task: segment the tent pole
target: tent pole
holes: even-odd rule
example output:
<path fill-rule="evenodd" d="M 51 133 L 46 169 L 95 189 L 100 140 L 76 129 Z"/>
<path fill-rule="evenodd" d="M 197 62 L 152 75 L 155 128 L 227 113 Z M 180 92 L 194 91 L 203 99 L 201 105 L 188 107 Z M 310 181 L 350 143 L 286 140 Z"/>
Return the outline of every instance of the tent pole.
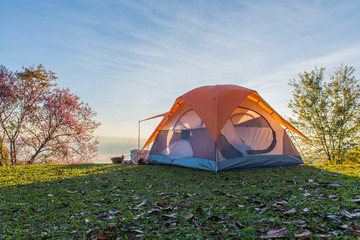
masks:
<path fill-rule="evenodd" d="M 139 121 L 138 124 L 138 150 L 140 150 L 140 122 L 142 121 Z"/>
<path fill-rule="evenodd" d="M 218 170 L 218 154 L 217 143 L 215 140 L 215 155 L 216 159 L 215 160 L 216 165 L 215 168 L 215 172 L 219 171 Z"/>

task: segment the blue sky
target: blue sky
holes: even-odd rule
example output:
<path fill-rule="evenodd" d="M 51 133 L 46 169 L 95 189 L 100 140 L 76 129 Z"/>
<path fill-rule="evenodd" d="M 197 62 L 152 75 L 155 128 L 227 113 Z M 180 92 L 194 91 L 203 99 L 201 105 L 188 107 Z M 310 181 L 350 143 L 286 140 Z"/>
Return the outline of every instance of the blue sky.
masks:
<path fill-rule="evenodd" d="M 98 114 L 97 119 L 103 123 L 97 132 L 100 137 L 123 137 L 127 138 L 133 134 L 138 120 L 168 111 L 177 97 L 194 88 L 205 85 L 224 84 L 235 84 L 257 90 L 261 96 L 282 115 L 288 116 L 292 113 L 287 107 L 287 103 L 291 98 L 291 88 L 288 84 L 289 79 L 296 78 L 299 72 L 310 70 L 315 66 L 325 66 L 330 71 L 342 63 L 356 68 L 359 77 L 360 65 L 360 1 L 352 1 L 252 1 L 212 0 L 202 1 L 178 0 L 141 1 L 99 0 L 0 0 L 0 63 L 12 70 L 21 70 L 22 66 L 43 64 L 47 69 L 55 72 L 59 78 L 58 82 L 61 87 L 68 87 L 85 102 L 89 103 Z M 157 121 L 144 124 L 142 137 L 149 135 Z"/>

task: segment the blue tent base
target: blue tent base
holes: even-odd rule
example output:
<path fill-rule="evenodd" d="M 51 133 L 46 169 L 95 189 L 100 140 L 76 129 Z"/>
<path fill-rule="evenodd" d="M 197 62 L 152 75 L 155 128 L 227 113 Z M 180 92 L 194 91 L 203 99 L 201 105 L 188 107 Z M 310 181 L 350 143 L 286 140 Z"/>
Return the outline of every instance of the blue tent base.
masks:
<path fill-rule="evenodd" d="M 268 168 L 271 167 L 294 166 L 304 164 L 300 156 L 280 155 L 264 155 L 248 156 L 237 158 L 230 159 L 219 161 L 217 167 L 215 161 L 211 160 L 196 158 L 185 158 L 173 160 L 163 155 L 150 155 L 147 160 L 150 164 L 173 165 L 186 167 L 216 172 L 221 171 L 228 171 L 240 169 Z"/>

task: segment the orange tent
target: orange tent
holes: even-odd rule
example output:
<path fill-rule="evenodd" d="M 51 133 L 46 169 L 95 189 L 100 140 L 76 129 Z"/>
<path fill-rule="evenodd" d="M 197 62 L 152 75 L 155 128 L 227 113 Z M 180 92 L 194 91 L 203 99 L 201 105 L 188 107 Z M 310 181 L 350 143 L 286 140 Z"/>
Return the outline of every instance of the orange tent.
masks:
<path fill-rule="evenodd" d="M 222 131 L 229 132 L 228 135 L 232 135 L 235 130 L 231 131 L 224 129 L 225 125 L 229 130 L 229 119 L 234 118 L 241 118 L 244 120 L 251 116 L 248 123 L 254 124 L 256 122 L 268 122 L 269 129 L 274 129 L 275 122 L 285 128 L 290 130 L 307 139 L 303 134 L 296 129 L 276 112 L 256 91 L 234 85 L 217 85 L 215 86 L 206 86 L 197 88 L 177 98 L 169 112 L 159 115 L 164 117 L 145 144 L 144 148 L 157 139 L 161 131 L 169 131 L 175 133 L 181 131 L 188 131 L 192 130 L 192 137 L 196 133 L 195 129 L 206 129 L 212 138 L 215 145 L 219 144 L 218 142 L 226 142 L 228 138 L 232 138 L 236 141 L 235 137 L 226 137 Z M 246 123 L 242 121 L 234 123 L 232 119 L 233 126 L 239 133 L 239 140 L 241 134 L 249 135 L 251 132 L 259 134 L 261 129 L 267 126 L 260 126 L 257 131 L 253 129 L 255 126 L 244 128 Z M 177 124 L 175 120 L 179 121 L 182 115 L 180 113 L 186 114 L 183 118 L 181 127 L 176 128 L 173 124 Z M 295 155 L 299 155 L 291 142 L 286 140 L 286 144 L 292 149 Z M 215 171 L 219 170 L 218 165 L 219 160 L 218 153 L 215 153 Z M 159 154 L 154 154 L 154 150 L 150 152 L 150 156 L 163 155 L 166 157 L 166 154 L 161 154 L 161 149 L 157 149 Z M 166 146 L 162 143 L 168 152 L 172 150 L 169 147 L 170 142 L 169 138 Z M 176 160 L 177 165 L 181 165 L 179 159 L 175 159 L 170 158 L 172 165 Z M 195 127 L 190 125 L 200 121 L 203 125 Z M 270 131 L 261 131 L 265 134 L 269 135 Z M 253 142 L 250 136 L 247 136 L 248 141 Z M 280 134 L 280 129 L 276 127 L 277 131 L 273 131 Z M 192 147 L 198 143 L 189 143 Z M 224 136 L 222 141 L 220 140 L 219 136 Z M 189 159 L 183 159 L 183 161 L 189 161 Z M 195 158 L 193 156 L 185 158 Z M 287 132 L 283 131 L 282 135 Z M 185 144 L 183 140 L 181 144 Z"/>

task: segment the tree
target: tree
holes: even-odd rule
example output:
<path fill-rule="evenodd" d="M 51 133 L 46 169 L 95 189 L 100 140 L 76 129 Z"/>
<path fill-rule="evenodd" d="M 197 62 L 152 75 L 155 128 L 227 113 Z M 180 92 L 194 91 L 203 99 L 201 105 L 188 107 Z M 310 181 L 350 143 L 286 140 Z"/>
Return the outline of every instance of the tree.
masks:
<path fill-rule="evenodd" d="M 324 74 L 325 68 L 316 68 L 310 72 L 299 73 L 299 79 L 290 80 L 290 84 L 293 88 L 293 99 L 289 102 L 289 106 L 292 110 L 295 118 L 291 121 L 296 127 L 311 139 L 311 142 L 299 139 L 306 147 L 307 153 L 311 153 L 312 157 L 318 157 L 325 155 L 327 159 L 330 163 L 341 163 L 347 151 L 356 148 L 359 144 L 360 116 L 360 88 L 359 81 L 355 78 L 354 73 L 355 69 L 351 67 L 341 65 L 335 69 L 334 73 L 330 75 L 328 81 L 324 81 Z"/>
<path fill-rule="evenodd" d="M 79 98 L 67 89 L 57 89 L 55 82 L 57 78 L 53 72 L 44 70 L 46 69 L 40 64 L 37 68 L 32 67 L 24 68 L 22 72 L 12 72 L 8 70 L 3 66 L 0 67 L 0 131 L 3 135 L 3 142 L 8 146 L 10 163 L 15 165 L 22 161 L 30 164 L 38 160 L 42 161 L 47 158 L 53 161 L 62 162 L 84 161 L 94 155 L 97 150 L 97 141 L 92 134 L 99 125 L 93 118 L 97 114 L 86 104 L 81 102 Z"/>
<path fill-rule="evenodd" d="M 48 92 L 50 88 L 56 84 L 54 82 L 56 78 L 53 72 L 47 72 L 41 64 L 36 68 L 32 67 L 24 68 L 22 72 L 13 73 L 8 70 L 4 66 L 0 66 L 0 123 L 6 139 L 9 145 L 10 157 L 11 164 L 17 164 L 17 157 L 21 149 L 22 144 L 19 140 L 23 128 L 26 123 L 25 119 L 36 107 L 41 101 L 42 96 Z"/>
<path fill-rule="evenodd" d="M 93 132 L 100 124 L 93 119 L 96 115 L 88 105 L 79 101 L 79 97 L 70 93 L 70 89 L 54 89 L 51 93 L 46 95 L 42 104 L 33 114 L 29 115 L 29 125 L 26 129 L 31 135 L 24 140 L 27 146 L 33 148 L 32 154 L 29 159 L 28 164 L 32 163 L 40 156 L 46 156 L 50 153 L 54 153 L 53 161 L 68 162 L 84 162 L 93 157 L 97 150 L 97 141 L 93 136 Z"/>

